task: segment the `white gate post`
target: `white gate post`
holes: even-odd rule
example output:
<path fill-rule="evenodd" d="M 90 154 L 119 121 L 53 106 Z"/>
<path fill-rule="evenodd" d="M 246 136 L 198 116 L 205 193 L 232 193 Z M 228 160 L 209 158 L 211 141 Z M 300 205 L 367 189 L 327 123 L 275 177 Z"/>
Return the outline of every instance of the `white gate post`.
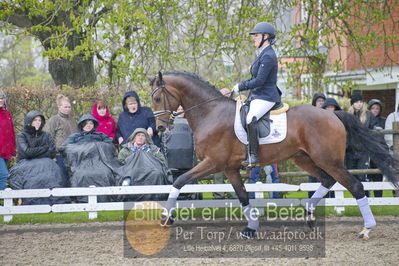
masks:
<path fill-rule="evenodd" d="M 334 192 L 335 198 L 342 199 L 344 198 L 344 191 L 340 190 L 337 190 Z M 335 210 L 337 214 L 341 214 L 345 211 L 345 207 L 343 206 L 334 206 L 334 210 Z"/>
<path fill-rule="evenodd" d="M 255 192 L 255 199 L 264 199 L 264 192 Z M 259 215 L 259 216 L 263 216 L 264 214 L 264 208 L 260 208 L 260 210 L 258 207 Z M 257 182 L 255 183 L 257 184 L 261 184 L 263 183 L 259 181 Z"/>
<path fill-rule="evenodd" d="M 10 210 L 13 205 L 13 198 L 4 198 L 4 208 L 5 208 L 7 209 L 8 207 Z M 11 222 L 11 221 L 13 217 L 13 215 L 4 215 L 4 222 Z M 6 188 L 5 191 L 10 191 L 13 189 L 9 188 Z"/>
<path fill-rule="evenodd" d="M 93 210 L 97 204 L 97 195 L 89 195 L 88 198 L 88 202 L 89 210 Z M 89 219 L 95 219 L 99 216 L 98 215 L 97 211 L 89 211 Z M 92 188 L 96 186 L 92 185 L 88 187 L 90 187 Z"/>

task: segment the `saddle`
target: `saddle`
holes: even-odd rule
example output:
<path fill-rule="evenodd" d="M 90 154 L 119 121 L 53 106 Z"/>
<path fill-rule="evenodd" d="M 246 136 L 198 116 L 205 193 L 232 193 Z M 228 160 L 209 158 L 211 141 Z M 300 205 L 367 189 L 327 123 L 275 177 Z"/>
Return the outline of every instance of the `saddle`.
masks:
<path fill-rule="evenodd" d="M 270 119 L 270 114 L 279 114 L 287 111 L 288 110 L 288 106 L 280 102 L 278 102 L 263 116 L 258 120 L 257 126 L 258 130 L 259 138 L 263 138 L 268 136 L 270 133 L 270 125 L 273 121 L 274 120 Z M 247 127 L 246 118 L 249 111 L 250 103 L 250 101 L 246 101 L 242 106 L 240 110 L 240 115 L 241 123 L 246 132 L 247 131 Z"/>

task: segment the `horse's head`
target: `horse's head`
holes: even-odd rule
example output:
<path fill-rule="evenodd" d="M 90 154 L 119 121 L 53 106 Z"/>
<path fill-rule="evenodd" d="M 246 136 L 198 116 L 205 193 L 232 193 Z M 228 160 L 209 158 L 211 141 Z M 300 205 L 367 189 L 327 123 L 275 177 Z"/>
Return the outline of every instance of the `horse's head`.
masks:
<path fill-rule="evenodd" d="M 151 96 L 152 100 L 154 114 L 156 118 L 156 122 L 157 130 L 163 132 L 171 125 L 170 116 L 177 109 L 180 104 L 180 100 L 178 96 L 177 91 L 171 84 L 166 84 L 160 71 L 157 76 L 151 79 L 150 84 L 152 88 Z"/>

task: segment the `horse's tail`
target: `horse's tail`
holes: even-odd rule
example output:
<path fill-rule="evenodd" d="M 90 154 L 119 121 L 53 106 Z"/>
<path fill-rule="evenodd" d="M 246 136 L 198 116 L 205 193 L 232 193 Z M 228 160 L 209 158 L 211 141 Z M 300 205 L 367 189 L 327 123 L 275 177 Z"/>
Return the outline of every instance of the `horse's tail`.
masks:
<path fill-rule="evenodd" d="M 361 123 L 358 118 L 351 114 L 344 111 L 335 111 L 335 113 L 344 125 L 348 135 L 347 140 L 350 148 L 354 150 L 366 152 L 381 171 L 395 187 L 399 188 L 399 156 L 390 154 L 387 144 L 385 142 L 383 135 L 379 132 L 372 131 Z"/>

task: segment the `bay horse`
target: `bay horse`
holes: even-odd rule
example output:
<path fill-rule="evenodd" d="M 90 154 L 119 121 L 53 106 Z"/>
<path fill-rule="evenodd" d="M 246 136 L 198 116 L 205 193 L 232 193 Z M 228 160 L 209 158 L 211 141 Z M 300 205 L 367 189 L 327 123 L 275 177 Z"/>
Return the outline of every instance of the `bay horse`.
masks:
<path fill-rule="evenodd" d="M 234 124 L 236 109 L 236 102 L 224 96 L 213 86 L 195 74 L 184 71 L 168 71 L 157 75 L 150 80 L 152 102 L 156 119 L 157 128 L 160 132 L 166 129 L 171 114 L 181 105 L 185 111 L 185 115 L 192 130 L 196 153 L 200 161 L 194 168 L 178 177 L 172 186 L 161 222 L 162 226 L 170 226 L 173 222 L 173 211 L 176 206 L 176 200 L 183 186 L 193 180 L 223 171 L 232 185 L 242 206 L 248 225 L 242 232 L 242 236 L 250 238 L 258 228 L 259 223 L 257 217 L 253 217 L 251 208 L 249 204 L 249 198 L 239 172 L 242 160 L 246 157 L 245 145 L 238 140 L 234 132 Z M 368 153 L 379 168 L 396 187 L 398 187 L 398 159 L 390 155 L 381 139 L 374 136 L 372 131 L 362 125 L 356 117 L 344 111 L 331 112 L 311 105 L 300 105 L 290 108 L 287 112 L 287 122 L 288 130 L 286 138 L 280 143 L 260 145 L 258 154 L 261 166 L 274 164 L 292 158 L 297 165 L 320 180 L 321 185 L 310 200 L 307 212 L 311 213 L 316 205 L 336 182 L 344 186 L 353 196 L 357 201 L 364 220 L 364 227 L 360 234 L 367 239 L 370 229 L 376 225 L 374 218 L 369 206 L 362 183 L 345 169 L 344 164 L 347 136 L 349 140 L 349 144 L 355 148 L 363 147 L 364 152 Z"/>

